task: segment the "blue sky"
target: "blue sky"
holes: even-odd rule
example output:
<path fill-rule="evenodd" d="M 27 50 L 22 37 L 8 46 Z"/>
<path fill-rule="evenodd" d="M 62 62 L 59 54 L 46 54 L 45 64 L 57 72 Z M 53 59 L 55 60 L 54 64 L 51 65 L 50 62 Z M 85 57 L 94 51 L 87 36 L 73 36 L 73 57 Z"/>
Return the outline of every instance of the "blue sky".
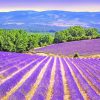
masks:
<path fill-rule="evenodd" d="M 21 10 L 34 10 L 38 11 L 53 10 L 57 10 L 72 11 L 100 11 L 100 0 L 0 0 L 0 12 L 4 11 L 8 11 Z"/>

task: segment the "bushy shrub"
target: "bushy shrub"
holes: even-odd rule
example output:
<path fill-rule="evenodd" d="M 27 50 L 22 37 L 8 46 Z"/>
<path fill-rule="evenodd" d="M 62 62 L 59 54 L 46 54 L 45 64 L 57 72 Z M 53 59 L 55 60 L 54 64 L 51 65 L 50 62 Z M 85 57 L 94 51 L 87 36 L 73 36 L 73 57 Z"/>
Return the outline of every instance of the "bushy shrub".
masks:
<path fill-rule="evenodd" d="M 80 53 L 76 52 L 73 57 L 74 58 L 79 58 L 79 54 Z"/>
<path fill-rule="evenodd" d="M 75 41 L 87 39 L 92 39 L 99 38 L 100 36 L 100 35 L 97 29 L 93 28 L 84 28 L 80 26 L 73 26 L 65 30 L 61 31 L 55 33 L 54 42 L 55 43 L 60 43 L 64 41 L 69 41 L 67 42 L 71 41 Z"/>

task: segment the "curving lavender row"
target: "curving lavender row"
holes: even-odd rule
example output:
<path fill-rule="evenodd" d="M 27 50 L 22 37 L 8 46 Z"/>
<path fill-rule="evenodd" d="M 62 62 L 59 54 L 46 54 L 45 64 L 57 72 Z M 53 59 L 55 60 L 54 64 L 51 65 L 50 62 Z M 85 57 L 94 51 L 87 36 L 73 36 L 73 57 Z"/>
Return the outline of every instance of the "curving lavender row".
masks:
<path fill-rule="evenodd" d="M 83 66 L 79 64 L 76 64 L 78 62 L 74 62 L 76 65 L 76 66 L 71 63 L 73 62 L 73 61 L 66 59 L 66 60 L 70 65 L 74 73 L 76 73 L 76 77 L 78 78 L 79 82 L 83 89 L 83 91 L 85 91 L 88 99 L 92 100 L 96 100 L 100 99 L 99 93 L 98 95 L 95 90 L 90 86 L 92 85 L 89 85 L 89 84 L 85 78 L 84 78 L 82 74 L 81 75 L 78 69 L 79 68 L 84 74 L 85 77 L 88 78 L 89 76 L 89 74 L 88 76 L 86 71 L 85 74 L 84 71 L 85 69 L 82 70 L 82 68 Z M 97 90 L 98 92 L 99 87 Z M 75 67 L 77 66 L 78 68 L 77 68 Z M 93 76 L 92 79 L 94 79 Z M 97 82 L 96 84 L 98 84 Z M 99 82 L 99 84 L 100 84 L 100 83 Z"/>
<path fill-rule="evenodd" d="M 50 62 L 46 71 L 47 72 L 45 72 L 40 84 L 39 85 L 35 93 L 32 98 L 34 100 L 35 99 L 39 100 L 38 99 L 44 100 L 46 97 L 46 93 L 49 85 L 51 72 L 54 60 L 54 58 L 52 58 L 51 62 Z"/>
<path fill-rule="evenodd" d="M 100 53 L 100 39 L 94 39 L 90 40 L 84 40 L 78 41 L 68 42 L 55 44 L 48 46 L 36 49 L 33 51 L 38 52 L 47 53 L 59 55 L 72 55 L 77 52 L 81 55 L 85 55 L 98 54 Z"/>
<path fill-rule="evenodd" d="M 57 99 L 61 100 L 65 98 L 63 98 L 64 92 L 63 84 L 62 77 L 60 67 L 60 62 L 58 58 L 57 57 L 56 66 L 57 64 L 56 69 L 55 80 L 53 89 L 54 91 L 53 95 L 52 96 L 52 100 L 57 100 L 55 99 L 59 100 Z"/>
<path fill-rule="evenodd" d="M 2 70 L 0 70 L 0 100 L 100 100 L 100 72 L 99 68 L 100 64 L 100 60 L 97 58 L 85 58 L 87 59 L 82 58 L 78 58 L 74 59 L 75 58 L 70 58 L 52 57 L 47 56 L 31 55 L 15 53 L 5 52 L 0 52 L 0 58 Z M 9 62 L 4 62 L 2 59 L 8 60 L 9 58 Z M 15 57 L 15 61 L 14 59 Z M 11 63 L 11 67 L 10 65 Z"/>

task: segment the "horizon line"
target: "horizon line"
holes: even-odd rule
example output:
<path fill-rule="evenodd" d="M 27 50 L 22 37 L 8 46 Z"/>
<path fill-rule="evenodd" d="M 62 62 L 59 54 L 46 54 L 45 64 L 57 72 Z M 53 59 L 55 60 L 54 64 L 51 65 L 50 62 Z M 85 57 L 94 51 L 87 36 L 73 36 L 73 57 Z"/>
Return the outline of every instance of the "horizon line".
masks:
<path fill-rule="evenodd" d="M 1 12 L 9 12 L 22 11 L 34 11 L 38 12 L 51 11 L 59 11 L 72 12 L 100 12 L 99 10 L 97 11 L 78 11 L 66 10 L 40 10 L 42 11 L 38 10 L 33 10 L 31 9 L 23 10 L 19 9 L 21 10 L 6 10 L 0 11 Z"/>

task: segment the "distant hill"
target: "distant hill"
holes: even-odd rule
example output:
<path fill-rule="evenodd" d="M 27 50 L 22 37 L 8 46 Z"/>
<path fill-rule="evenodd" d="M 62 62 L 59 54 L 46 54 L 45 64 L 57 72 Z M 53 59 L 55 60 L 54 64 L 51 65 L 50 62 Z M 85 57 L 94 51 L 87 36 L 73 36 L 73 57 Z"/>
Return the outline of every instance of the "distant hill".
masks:
<path fill-rule="evenodd" d="M 40 12 L 34 11 L 20 11 L 4 12 L 0 12 L 0 28 L 13 29 L 24 29 L 30 31 L 34 31 L 53 32 L 57 31 L 62 30 L 70 26 L 81 25 L 79 26 L 90 27 L 94 27 L 99 29 L 100 27 L 100 12 L 75 12 L 61 11 L 53 10 L 51 11 L 44 11 Z"/>

